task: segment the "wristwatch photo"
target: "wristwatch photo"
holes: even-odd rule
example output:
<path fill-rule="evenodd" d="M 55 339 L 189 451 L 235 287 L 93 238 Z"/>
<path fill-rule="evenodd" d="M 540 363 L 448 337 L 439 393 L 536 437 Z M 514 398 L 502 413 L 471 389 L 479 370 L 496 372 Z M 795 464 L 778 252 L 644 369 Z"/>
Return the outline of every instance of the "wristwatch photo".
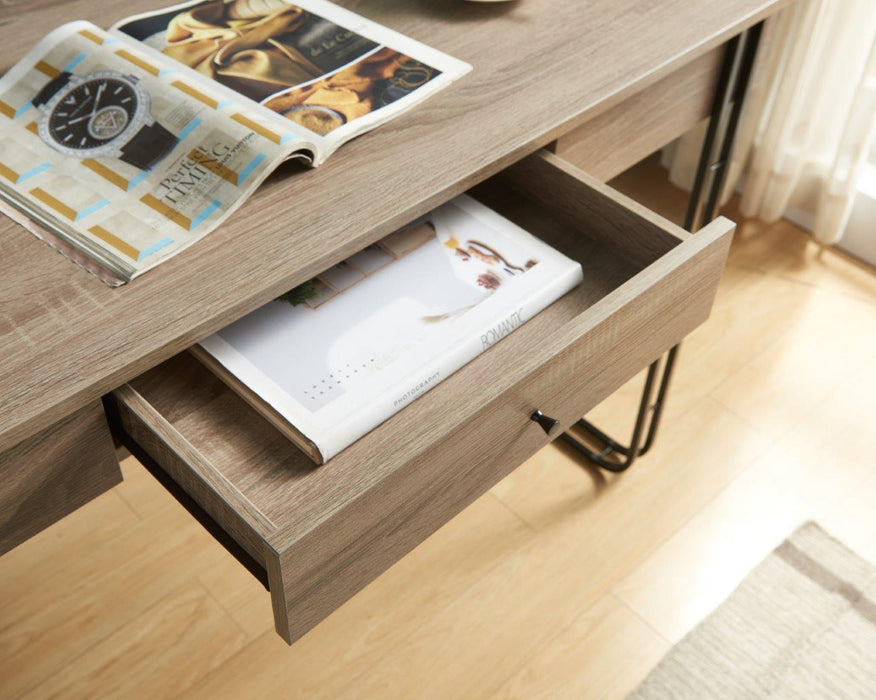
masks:
<path fill-rule="evenodd" d="M 143 170 L 149 169 L 171 151 L 178 141 L 177 137 L 155 121 L 151 113 L 151 102 L 148 92 L 139 85 L 137 77 L 114 71 L 98 71 L 80 77 L 64 71 L 43 87 L 33 100 L 33 104 L 39 109 L 38 132 L 41 139 L 52 148 L 70 157 L 83 158 L 114 157 Z"/>

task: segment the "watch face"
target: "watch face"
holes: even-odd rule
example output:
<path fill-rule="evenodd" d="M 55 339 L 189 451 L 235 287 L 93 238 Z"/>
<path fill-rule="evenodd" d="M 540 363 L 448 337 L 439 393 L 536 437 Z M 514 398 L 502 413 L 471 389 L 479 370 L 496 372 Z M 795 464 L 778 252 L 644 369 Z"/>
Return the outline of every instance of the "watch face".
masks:
<path fill-rule="evenodd" d="M 119 73 L 108 71 L 91 74 L 83 77 L 74 76 L 46 105 L 39 124 L 40 135 L 50 146 L 70 156 L 81 157 L 117 156 L 120 149 L 144 123 L 148 112 L 148 95 L 131 79 Z"/>

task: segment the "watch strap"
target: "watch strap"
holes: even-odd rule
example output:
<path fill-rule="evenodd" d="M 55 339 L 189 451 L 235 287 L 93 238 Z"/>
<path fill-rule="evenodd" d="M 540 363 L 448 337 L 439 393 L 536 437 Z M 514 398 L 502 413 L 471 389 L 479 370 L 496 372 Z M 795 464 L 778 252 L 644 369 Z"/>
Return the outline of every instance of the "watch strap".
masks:
<path fill-rule="evenodd" d="M 162 158 L 177 144 L 178 138 L 161 125 L 156 122 L 151 125 L 143 127 L 121 150 L 121 160 L 143 170 L 148 170 Z"/>
<path fill-rule="evenodd" d="M 70 72 L 64 71 L 49 81 L 37 94 L 32 101 L 32 103 L 36 108 L 50 101 L 53 96 L 67 84 L 72 75 Z"/>

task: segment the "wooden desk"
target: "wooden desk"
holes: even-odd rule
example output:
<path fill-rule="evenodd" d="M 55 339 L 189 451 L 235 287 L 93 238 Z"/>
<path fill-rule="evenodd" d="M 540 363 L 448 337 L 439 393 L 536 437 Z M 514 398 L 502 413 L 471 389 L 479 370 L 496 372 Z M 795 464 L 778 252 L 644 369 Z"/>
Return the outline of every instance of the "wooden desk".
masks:
<path fill-rule="evenodd" d="M 109 290 L 4 218 L 0 226 L 0 467 L 13 470 L 21 442 L 55 425 L 244 314 L 565 134 L 570 157 L 606 178 L 701 118 L 722 42 L 776 10 L 781 0 L 644 1 L 640 0 L 526 0 L 505 5 L 474 5 L 455 0 L 372 0 L 340 3 L 473 64 L 473 72 L 414 111 L 343 148 L 317 171 L 283 167 L 226 225 L 174 259 L 122 289 Z M 569 424 L 707 317 L 732 227 L 720 220 L 694 239 L 551 156 L 536 155 L 487 183 L 477 195 L 582 257 L 591 281 L 320 470 L 306 470 L 281 441 L 185 357 L 174 359 L 117 392 L 112 403 L 127 439 L 136 440 L 267 572 L 280 633 L 289 640 L 297 637 L 547 441 L 525 417 L 537 406 Z M 89 19 L 101 25 L 157 5 L 151 0 L 37 0 L 0 10 L 5 63 L 11 64 L 46 31 L 46 20 Z M 468 466 L 454 445 L 468 447 L 484 464 Z"/>

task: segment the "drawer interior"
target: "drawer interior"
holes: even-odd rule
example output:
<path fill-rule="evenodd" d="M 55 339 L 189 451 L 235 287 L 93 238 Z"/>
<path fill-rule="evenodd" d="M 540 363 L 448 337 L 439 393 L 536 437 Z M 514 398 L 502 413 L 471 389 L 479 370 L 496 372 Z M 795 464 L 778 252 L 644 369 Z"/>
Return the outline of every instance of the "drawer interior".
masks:
<path fill-rule="evenodd" d="M 302 633 L 548 441 L 528 419 L 533 402 L 553 399 L 562 422 L 569 424 L 628 377 L 598 370 L 598 387 L 582 400 L 567 380 L 570 368 L 592 371 L 590 350 L 599 350 L 598 363 L 615 364 L 630 376 L 706 317 L 725 256 L 731 223 L 725 221 L 718 231 L 693 237 L 549 154 L 539 152 L 473 189 L 470 194 L 583 265 L 583 283 L 320 468 L 191 355 L 183 352 L 114 392 L 121 430 L 155 460 L 268 573 L 278 631 L 289 641 Z M 494 466 L 459 464 L 459 458 L 446 464 L 449 444 L 473 460 L 481 449 Z M 679 317 L 656 332 L 642 326 L 647 318 Z M 616 348 L 635 335 L 634 354 L 621 359 Z M 432 504 L 411 507 L 413 498 L 445 499 L 443 510 Z M 681 315 L 672 309 L 685 294 L 696 301 Z M 489 454 L 484 443 L 502 447 Z M 326 594 L 314 603 L 317 587 Z M 291 610 L 304 621 L 291 621 Z"/>
<path fill-rule="evenodd" d="M 319 468 L 214 375 L 186 352 L 131 381 L 131 386 L 206 458 L 208 462 L 273 524 L 284 521 L 290 512 L 310 509 L 312 503 L 325 503 L 326 495 L 350 480 L 368 480 L 374 469 L 375 455 L 386 455 L 386 444 L 432 442 L 430 432 L 447 405 L 490 386 L 494 391 L 508 383 L 508 361 L 523 351 L 531 356 L 539 341 L 587 312 L 590 308 L 682 240 L 662 227 L 640 218 L 629 229 L 630 210 L 614 213 L 616 200 L 602 200 L 592 189 L 586 194 L 595 201 L 593 217 L 581 220 L 578 211 L 583 202 L 575 202 L 571 213 L 556 206 L 562 192 L 545 181 L 534 187 L 538 174 L 511 170 L 484 183 L 469 193 L 583 265 L 584 277 L 582 284 L 527 322 L 523 326 L 323 466 Z M 567 196 L 583 197 L 581 183 Z M 648 239 L 648 248 L 637 246 L 637 239 Z M 416 412 L 416 425 L 406 418 Z"/>

